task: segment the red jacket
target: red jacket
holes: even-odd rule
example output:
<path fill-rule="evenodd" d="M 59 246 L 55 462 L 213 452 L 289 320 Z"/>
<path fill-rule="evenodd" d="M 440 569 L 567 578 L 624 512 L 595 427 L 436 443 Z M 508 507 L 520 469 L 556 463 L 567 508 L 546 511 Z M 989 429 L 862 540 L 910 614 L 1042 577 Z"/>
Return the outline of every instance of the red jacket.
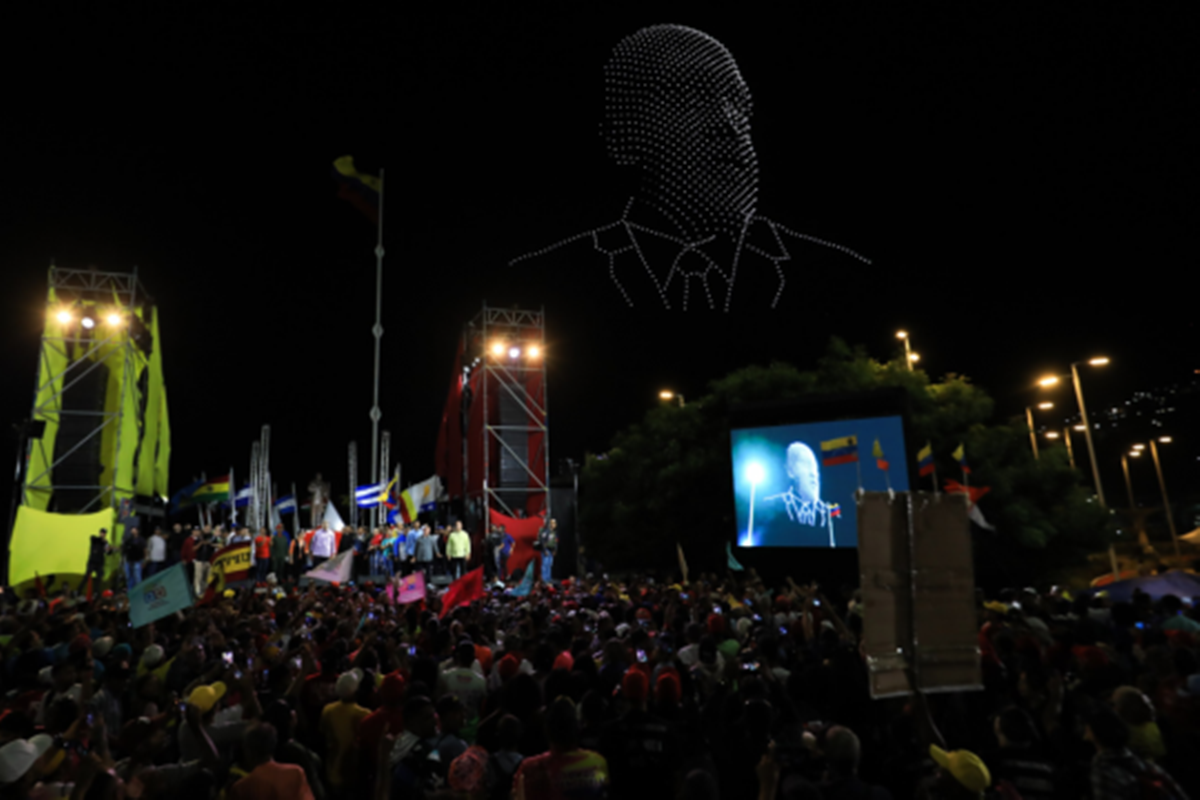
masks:
<path fill-rule="evenodd" d="M 195 540 L 193 536 L 188 536 L 185 539 L 181 547 L 181 560 L 185 563 L 190 563 L 194 561 L 195 549 Z"/>

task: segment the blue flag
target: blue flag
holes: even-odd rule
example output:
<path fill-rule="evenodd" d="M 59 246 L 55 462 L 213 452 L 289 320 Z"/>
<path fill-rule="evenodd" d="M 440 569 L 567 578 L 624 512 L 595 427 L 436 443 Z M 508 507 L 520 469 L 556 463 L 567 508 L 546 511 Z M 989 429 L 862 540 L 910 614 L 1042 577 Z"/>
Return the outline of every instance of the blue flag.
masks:
<path fill-rule="evenodd" d="M 534 563 L 532 559 L 528 565 L 524 576 L 521 582 L 513 591 L 513 596 L 520 597 L 528 596 L 532 591 L 534 576 Z"/>
<path fill-rule="evenodd" d="M 735 558 L 732 553 L 731 543 L 727 542 L 727 563 L 728 569 L 736 571 L 742 571 L 744 568 Z"/>
<path fill-rule="evenodd" d="M 174 510 L 178 510 L 188 505 L 192 505 L 191 498 L 193 493 L 199 488 L 205 484 L 205 480 L 196 480 L 178 491 L 169 501 L 169 509 Z"/>
<path fill-rule="evenodd" d="M 281 514 L 286 513 L 294 513 L 297 508 L 295 497 L 291 494 L 277 499 L 274 506 L 277 512 Z"/>
<path fill-rule="evenodd" d="M 176 564 L 135 586 L 129 593 L 129 615 L 134 628 L 141 627 L 192 605 L 193 601 L 191 583 L 187 578 L 183 564 Z"/>

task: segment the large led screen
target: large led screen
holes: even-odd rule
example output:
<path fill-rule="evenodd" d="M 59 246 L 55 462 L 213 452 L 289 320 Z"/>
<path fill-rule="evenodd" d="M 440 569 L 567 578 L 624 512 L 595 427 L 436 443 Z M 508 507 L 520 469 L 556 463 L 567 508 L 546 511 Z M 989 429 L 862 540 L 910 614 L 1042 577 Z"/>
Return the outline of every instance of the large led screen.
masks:
<path fill-rule="evenodd" d="M 730 433 L 738 547 L 821 547 L 852 548 L 857 546 L 856 493 L 860 487 L 867 491 L 908 491 L 909 483 L 902 417 L 894 416 L 735 429 Z"/>

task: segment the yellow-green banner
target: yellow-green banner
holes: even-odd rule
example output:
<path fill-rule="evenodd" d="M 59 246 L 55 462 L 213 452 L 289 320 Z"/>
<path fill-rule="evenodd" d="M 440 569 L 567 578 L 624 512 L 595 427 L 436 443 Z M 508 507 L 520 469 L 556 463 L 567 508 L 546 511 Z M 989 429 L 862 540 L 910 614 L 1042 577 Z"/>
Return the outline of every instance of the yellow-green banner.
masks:
<path fill-rule="evenodd" d="M 85 573 L 89 554 L 89 538 L 103 528 L 113 531 L 114 512 L 110 509 L 88 514 L 56 514 L 21 505 L 18 510 L 10 545 L 9 584 L 14 585 L 33 580 L 36 573 L 44 578 L 50 575 L 71 575 L 77 580 Z"/>

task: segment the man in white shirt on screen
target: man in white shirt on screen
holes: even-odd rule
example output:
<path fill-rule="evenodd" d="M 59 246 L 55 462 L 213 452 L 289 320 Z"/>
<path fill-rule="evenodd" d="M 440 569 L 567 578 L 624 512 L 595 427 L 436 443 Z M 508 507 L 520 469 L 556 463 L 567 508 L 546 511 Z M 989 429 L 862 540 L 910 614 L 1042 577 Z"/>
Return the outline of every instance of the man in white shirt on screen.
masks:
<path fill-rule="evenodd" d="M 765 535 L 768 530 L 784 534 L 768 543 L 759 538 L 759 543 L 780 546 L 836 546 L 833 523 L 838 508 L 820 500 L 821 483 L 817 459 L 810 446 L 798 441 L 789 445 L 786 456 L 787 474 L 791 482 L 786 492 L 763 498 L 764 516 L 762 530 Z"/>

